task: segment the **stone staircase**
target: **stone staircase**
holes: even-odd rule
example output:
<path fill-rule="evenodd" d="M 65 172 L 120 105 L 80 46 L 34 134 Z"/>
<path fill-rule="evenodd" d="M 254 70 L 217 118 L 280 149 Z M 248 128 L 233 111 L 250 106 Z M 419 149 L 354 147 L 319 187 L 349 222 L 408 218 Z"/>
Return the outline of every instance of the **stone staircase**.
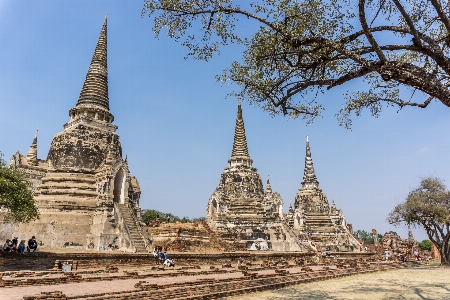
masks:
<path fill-rule="evenodd" d="M 236 217 L 241 218 L 247 216 L 262 216 L 264 213 L 264 209 L 262 205 L 259 201 L 249 201 L 246 199 L 238 199 L 240 200 L 235 200 L 230 202 L 229 208 L 229 214 L 233 214 Z"/>
<path fill-rule="evenodd" d="M 117 204 L 116 202 L 116 207 L 118 207 L 122 216 L 124 220 L 124 224 L 128 230 L 130 239 L 133 245 L 136 249 L 136 253 L 148 253 L 148 250 L 142 236 L 140 232 L 140 228 L 138 227 L 130 209 L 127 205 L 123 204 Z"/>
<path fill-rule="evenodd" d="M 313 253 L 317 252 L 317 250 L 313 244 L 312 244 L 310 239 L 309 239 L 308 235 L 300 233 L 300 231 L 298 235 L 290 226 L 290 223 L 286 222 L 287 221 L 282 221 L 283 226 L 284 230 L 288 232 L 291 237 L 295 239 L 295 241 L 301 248 L 305 247 L 307 251 L 308 252 Z"/>
<path fill-rule="evenodd" d="M 334 232 L 334 226 L 331 219 L 329 215 L 326 214 L 308 213 L 306 217 L 305 224 L 305 225 L 313 231 L 322 232 Z"/>

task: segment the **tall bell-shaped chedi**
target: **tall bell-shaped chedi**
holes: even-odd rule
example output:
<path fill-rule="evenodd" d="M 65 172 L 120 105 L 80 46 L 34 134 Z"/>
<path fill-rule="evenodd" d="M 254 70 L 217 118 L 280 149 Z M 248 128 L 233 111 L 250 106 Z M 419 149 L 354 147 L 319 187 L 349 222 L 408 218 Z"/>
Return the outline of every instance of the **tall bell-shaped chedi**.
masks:
<path fill-rule="evenodd" d="M 302 187 L 298 191 L 295 198 L 294 210 L 290 215 L 291 220 L 288 221 L 296 232 L 301 233 L 307 233 L 322 251 L 352 251 L 359 248 L 360 245 L 349 231 L 342 210 L 337 210 L 334 201 L 331 210 L 327 197 L 319 187 L 319 183 L 314 170 L 308 136 L 306 138 L 306 151 L 304 172 L 303 179 L 301 183 Z"/>
<path fill-rule="evenodd" d="M 130 176 L 127 160 L 122 158 L 122 148 L 116 131 L 118 127 L 112 124 L 114 118 L 109 108 L 107 55 L 107 17 L 104 22 L 77 104 L 69 112 L 70 120 L 64 126 L 64 130 L 54 136 L 46 161 L 47 169 L 38 186 L 35 196 L 40 212 L 40 219 L 29 224 L 20 225 L 17 232 L 21 239 L 27 239 L 33 235 L 46 247 L 70 247 L 102 250 L 107 249 L 118 249 L 126 251 L 146 252 L 146 242 L 140 230 L 140 214 L 139 201 L 140 191 L 137 179 Z M 35 162 L 28 153 L 28 161 Z"/>
<path fill-rule="evenodd" d="M 211 228 L 219 233 L 231 234 L 249 249 L 254 250 L 301 250 L 302 246 L 296 243 L 296 238 L 291 236 L 289 230 L 282 219 L 282 208 L 283 202 L 279 194 L 272 192 L 269 182 L 266 193 L 263 187 L 261 178 L 256 169 L 252 166 L 253 162 L 248 151 L 241 105 L 239 102 L 237 114 L 233 146 L 231 156 L 225 169 L 221 176 L 219 185 L 211 196 L 206 207 L 206 221 Z"/>

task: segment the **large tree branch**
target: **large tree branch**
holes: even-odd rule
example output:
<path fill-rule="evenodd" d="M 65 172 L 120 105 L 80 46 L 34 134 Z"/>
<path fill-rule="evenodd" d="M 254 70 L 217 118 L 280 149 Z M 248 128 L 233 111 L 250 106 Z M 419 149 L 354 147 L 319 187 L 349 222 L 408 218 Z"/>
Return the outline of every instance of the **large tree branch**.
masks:
<path fill-rule="evenodd" d="M 444 12 L 438 0 L 430 0 L 436 11 L 441 21 L 444 25 L 447 30 L 448 33 L 450 33 L 450 21 L 449 19 Z"/>
<path fill-rule="evenodd" d="M 368 26 L 365 15 L 365 10 L 364 6 L 365 4 L 365 0 L 359 0 L 359 19 L 365 35 L 369 42 L 372 46 L 377 54 L 380 60 L 380 61 L 385 62 L 386 58 L 384 54 L 375 40 Z"/>
<path fill-rule="evenodd" d="M 413 43 L 418 46 L 420 47 L 423 46 L 416 28 L 415 27 L 413 22 L 410 17 L 401 4 L 398 0 L 393 0 L 393 1 L 397 8 L 400 12 L 402 16 L 405 20 L 409 27 L 414 37 Z"/>
<path fill-rule="evenodd" d="M 450 92 L 448 89 L 440 80 L 436 75 L 426 72 L 423 68 L 407 63 L 392 61 L 382 66 L 376 71 L 385 76 L 388 80 L 392 79 L 417 89 L 441 101 L 446 106 L 450 107 Z"/>
<path fill-rule="evenodd" d="M 236 8 L 226 8 L 216 4 L 218 8 L 214 9 L 206 9 L 197 11 L 185 10 L 176 8 L 171 6 L 167 7 L 163 4 L 161 4 L 162 6 L 158 8 L 164 11 L 168 11 L 178 13 L 180 13 L 179 17 L 180 16 L 192 15 L 193 16 L 204 14 L 208 14 L 211 16 L 218 13 L 231 14 L 243 15 L 247 17 L 258 21 L 264 24 L 280 34 L 283 34 L 283 31 L 277 26 L 274 23 L 247 11 Z"/>
<path fill-rule="evenodd" d="M 370 73 L 372 70 L 368 68 L 362 67 L 357 70 L 349 72 L 339 78 L 335 79 L 334 81 L 329 84 L 327 88 L 328 90 L 332 88 L 345 83 L 356 78 L 358 78 Z"/>

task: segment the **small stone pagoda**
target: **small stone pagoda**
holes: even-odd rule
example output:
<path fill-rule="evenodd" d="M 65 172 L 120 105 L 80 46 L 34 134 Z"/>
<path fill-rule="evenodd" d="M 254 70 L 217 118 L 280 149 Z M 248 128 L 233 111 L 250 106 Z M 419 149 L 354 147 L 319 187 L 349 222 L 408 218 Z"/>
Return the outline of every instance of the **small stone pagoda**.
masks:
<path fill-rule="evenodd" d="M 136 178 L 130 176 L 127 158 L 123 159 L 121 142 L 116 132 L 118 127 L 112 123 L 114 119 L 109 107 L 107 57 L 107 19 L 105 19 L 89 69 L 76 105 L 69 112 L 70 119 L 64 126 L 64 130 L 56 134 L 52 141 L 46 161 L 37 158 L 37 133 L 26 156 L 21 155 L 18 151 L 12 158 L 10 163 L 16 165 L 25 172 L 32 181 L 36 200 L 41 218 L 28 224 L 22 224 L 13 228 L 0 223 L 0 229 L 6 228 L 10 239 L 12 234 L 28 240 L 34 234 L 41 246 L 55 248 L 69 247 L 82 249 L 105 250 L 117 249 L 132 252 L 147 252 L 147 242 L 140 229 L 140 215 L 139 200 L 141 192 Z"/>
<path fill-rule="evenodd" d="M 253 164 L 253 160 L 250 158 L 247 145 L 241 105 L 239 102 L 238 107 L 232 153 L 227 166 L 221 176 L 219 185 L 210 198 L 206 207 L 206 220 L 210 228 L 220 233 L 228 233 L 247 245 L 248 250 L 306 251 L 304 246 L 283 219 L 283 201 L 279 193 L 273 192 L 269 180 L 267 184 L 266 191 L 264 191 L 261 178 Z"/>
<path fill-rule="evenodd" d="M 314 242 L 319 250 L 324 251 L 339 251 L 343 252 L 359 250 L 360 245 L 351 233 L 347 227 L 346 220 L 342 210 L 338 209 L 333 201 L 330 209 L 327 197 L 319 187 L 319 183 L 316 176 L 313 165 L 308 137 L 306 137 L 306 152 L 304 173 L 302 182 L 302 186 L 298 191 L 295 198 L 294 208 L 291 207 L 289 211 L 286 215 L 286 219 L 297 234 L 302 233 L 306 233 Z"/>

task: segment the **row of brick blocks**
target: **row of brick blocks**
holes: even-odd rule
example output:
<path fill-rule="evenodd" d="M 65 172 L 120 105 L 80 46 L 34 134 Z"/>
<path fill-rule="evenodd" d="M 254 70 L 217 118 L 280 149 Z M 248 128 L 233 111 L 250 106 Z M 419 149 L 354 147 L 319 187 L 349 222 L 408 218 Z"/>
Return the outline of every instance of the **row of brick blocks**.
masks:
<path fill-rule="evenodd" d="M 117 266 L 107 266 L 106 269 L 88 270 L 69 272 L 61 272 L 58 267 L 58 261 L 55 261 L 55 269 L 42 272 L 24 271 L 0 272 L 0 287 L 8 288 L 9 287 L 17 287 L 47 285 L 102 281 L 107 281 L 131 279 L 143 279 L 151 277 L 168 277 L 187 276 L 206 275 L 218 273 L 231 273 L 240 270 L 248 270 L 248 266 L 240 267 L 238 270 L 232 269 L 231 264 L 224 264 L 221 269 L 211 266 L 209 271 L 205 270 L 199 271 L 192 269 L 200 269 L 200 266 L 186 266 L 174 271 L 169 271 L 162 266 L 152 267 L 151 270 L 163 271 L 167 272 L 154 272 L 144 273 L 132 272 L 126 271 L 122 274 L 104 276 L 104 273 L 113 273 L 118 272 Z M 289 265 L 286 261 L 285 265 L 280 263 L 278 265 L 270 266 L 264 263 L 260 267 L 250 264 L 252 272 L 266 269 L 278 269 L 281 264 L 283 268 L 295 267 L 295 265 Z M 349 261 L 349 266 L 354 268 L 361 267 L 367 268 L 371 264 L 360 262 L 357 267 L 357 261 Z M 338 268 L 344 268 L 346 265 L 337 265 Z"/>
<path fill-rule="evenodd" d="M 150 299 L 154 300 L 163 299 L 186 299 L 190 300 L 213 299 L 266 290 L 271 290 L 304 283 L 360 274 L 385 270 L 404 266 L 406 265 L 391 264 L 367 268 L 348 268 L 332 269 L 317 271 L 313 271 L 308 267 L 303 268 L 301 272 L 297 273 L 291 274 L 286 270 L 277 270 L 275 274 L 265 275 L 260 275 L 255 272 L 243 271 L 244 279 L 240 278 L 216 279 L 199 279 L 192 281 L 174 284 L 151 284 L 144 281 L 137 283 L 134 290 L 69 297 L 58 291 L 47 293 L 42 293 L 41 295 L 24 297 L 24 300 L 107 300 L 117 300 Z"/>
<path fill-rule="evenodd" d="M 105 269 L 89 270 L 83 270 L 71 272 L 62 272 L 57 267 L 55 262 L 55 269 L 42 272 L 24 271 L 0 272 L 0 287 L 15 287 L 47 285 L 100 281 L 107 281 L 131 279 L 143 279 L 151 277 L 168 277 L 187 276 L 206 275 L 220 273 L 232 273 L 242 269 L 244 271 L 250 269 L 247 266 L 239 267 L 238 270 L 232 268 L 230 264 L 224 264 L 221 269 L 211 266 L 209 271 L 205 270 L 199 271 L 192 269 L 201 269 L 200 266 L 186 266 L 176 270 L 168 270 L 161 266 L 153 267 L 150 269 L 158 271 L 166 271 L 164 272 L 152 272 L 146 273 L 142 271 L 140 275 L 136 272 L 124 271 L 123 274 L 118 274 L 106 276 L 101 275 L 105 273 L 114 273 L 118 272 L 118 267 L 109 265 Z M 345 268 L 349 266 L 353 268 L 368 268 L 377 263 L 358 262 L 354 260 L 349 260 L 346 265 L 342 264 L 336 264 L 336 268 Z M 270 266 L 264 263 L 260 267 L 250 264 L 252 272 L 267 269 L 274 269 L 296 267 L 287 263 Z M 328 269 L 327 266 L 322 268 Z"/>

